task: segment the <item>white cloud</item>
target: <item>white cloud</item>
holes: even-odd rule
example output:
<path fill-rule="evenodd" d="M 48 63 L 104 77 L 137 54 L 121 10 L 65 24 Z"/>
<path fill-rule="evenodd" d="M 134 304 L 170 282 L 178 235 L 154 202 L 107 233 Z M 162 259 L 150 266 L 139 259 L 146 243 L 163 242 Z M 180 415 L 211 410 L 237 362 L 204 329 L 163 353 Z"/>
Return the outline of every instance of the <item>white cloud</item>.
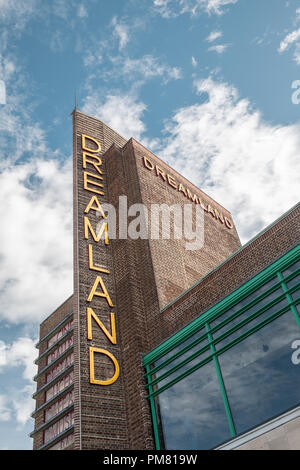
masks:
<path fill-rule="evenodd" d="M 282 53 L 289 49 L 290 46 L 294 44 L 295 46 L 293 57 L 294 61 L 299 65 L 300 65 L 300 28 L 298 28 L 285 36 L 283 40 L 280 43 L 278 50 L 279 53 Z M 300 8 L 297 8 L 295 14 L 295 21 L 296 23 L 300 21 Z"/>
<path fill-rule="evenodd" d="M 236 89 L 224 83 L 218 83 L 209 78 L 195 83 L 197 93 L 208 95 L 208 100 L 203 103 L 179 109 L 165 127 L 167 138 L 162 144 L 158 155 L 165 160 L 229 210 L 231 211 L 241 237 L 244 242 L 270 223 L 296 203 L 299 197 L 300 162 L 299 158 L 300 136 L 300 125 L 272 126 L 265 122 L 258 111 L 252 110 L 248 100 L 239 98 Z"/>
<path fill-rule="evenodd" d="M 141 138 L 146 129 L 142 119 L 143 114 L 146 110 L 146 106 L 143 102 L 138 102 L 134 96 L 122 94 L 111 94 L 106 97 L 106 101 L 103 102 L 101 98 L 94 92 L 87 97 L 84 105 L 82 111 L 100 119 L 126 138 L 134 137 L 138 140 Z"/>
<path fill-rule="evenodd" d="M 65 21 L 69 19 L 70 17 L 71 10 L 73 6 L 73 2 L 68 0 L 53 0 L 53 4 L 51 10 L 54 14 Z"/>
<path fill-rule="evenodd" d="M 2 341 L 0 341 L 0 366 L 2 366 L 0 372 L 5 372 L 5 367 L 11 369 L 15 367 L 22 367 L 23 371 L 22 376 L 25 381 L 25 384 L 20 390 L 10 386 L 10 395 L 0 395 L 0 421 L 8 421 L 15 415 L 15 421 L 22 426 L 30 419 L 30 415 L 34 408 L 34 402 L 32 398 L 32 394 L 35 389 L 35 385 L 32 379 L 37 372 L 37 366 L 33 363 L 37 356 L 37 351 L 35 347 L 36 342 L 27 337 L 20 337 L 11 344 L 6 344 Z"/>
<path fill-rule="evenodd" d="M 290 46 L 294 44 L 295 46 L 293 57 L 294 61 L 299 65 L 300 65 L 300 28 L 298 29 L 293 31 L 285 36 L 286 37 L 282 40 L 278 49 L 278 52 L 281 53 L 285 52 Z M 299 16 L 300 9 L 297 9 L 296 12 Z"/>
<path fill-rule="evenodd" d="M 300 64 L 300 42 L 298 43 L 297 43 L 295 48 L 294 55 L 294 60 L 299 66 Z"/>
<path fill-rule="evenodd" d="M 48 315 L 73 291 L 72 278 L 72 178 L 71 158 L 63 164 L 58 153 L 49 149 L 45 133 L 39 123 L 33 121 L 31 114 L 32 107 L 24 74 L 11 55 L 0 55 L 0 71 L 8 84 L 6 105 L 0 107 L 0 199 L 2 203 L 0 210 L 1 229 L 0 234 L 0 319 L 5 319 L 12 323 L 18 323 L 26 321 L 40 321 Z"/>
<path fill-rule="evenodd" d="M 150 149 L 157 148 L 159 140 L 157 139 L 149 139 L 146 135 L 146 126 L 143 121 L 143 116 L 147 109 L 147 107 L 142 101 L 138 101 L 135 95 L 131 94 L 111 94 L 106 97 L 105 101 L 93 91 L 87 97 L 84 105 L 82 111 L 98 118 L 104 122 L 126 139 L 132 137 L 134 138 Z"/>
<path fill-rule="evenodd" d="M 199 14 L 203 11 L 209 14 L 214 14 L 221 15 L 224 11 L 224 7 L 233 4 L 237 3 L 238 0 L 153 0 L 154 9 L 159 12 L 163 17 L 168 18 L 180 15 L 185 13 L 189 13 L 192 16 Z"/>
<path fill-rule="evenodd" d="M 37 371 L 37 366 L 33 363 L 37 356 L 37 351 L 35 347 L 35 343 L 37 342 L 28 337 L 20 337 L 15 341 L 11 344 L 5 345 L 6 356 L 5 365 L 10 368 L 20 366 L 24 368 L 23 374 L 23 378 L 31 383 L 33 378 Z"/>
<path fill-rule="evenodd" d="M 14 323 L 25 321 L 39 321 L 51 313 L 73 290 L 72 283 L 72 182 L 71 161 L 61 165 L 57 161 L 53 160 L 44 161 L 39 158 L 13 166 L 6 166 L 0 174 L 0 200 L 5 202 L 0 208 L 0 216 L 2 228 L 0 236 L 0 317 Z"/>
<path fill-rule="evenodd" d="M 113 28 L 113 32 L 114 36 L 118 38 L 119 44 L 119 48 L 120 50 L 124 49 L 127 44 L 129 41 L 129 27 L 123 22 L 124 23 L 118 22 L 118 21 L 116 16 L 114 16 L 111 22 L 111 24 Z"/>
<path fill-rule="evenodd" d="M 0 395 L 0 421 L 9 421 L 11 418 L 11 411 L 9 408 L 7 397 L 4 395 Z"/>
<path fill-rule="evenodd" d="M 182 70 L 177 66 L 171 66 L 165 62 L 150 54 L 134 59 L 124 54 L 109 55 L 110 67 L 99 67 L 99 71 L 96 76 L 94 69 L 88 78 L 87 88 L 91 90 L 95 88 L 95 85 L 91 85 L 92 80 L 96 79 L 99 75 L 107 81 L 119 78 L 123 79 L 128 86 L 129 81 L 132 87 L 136 89 L 149 80 L 160 78 L 163 84 L 166 84 L 172 80 L 178 80 L 183 78 Z M 86 56 L 84 60 L 85 65 L 94 67 L 105 62 L 103 59 L 103 47 L 99 45 L 99 47 L 92 53 Z"/>
<path fill-rule="evenodd" d="M 217 44 L 219 45 L 214 45 L 212 46 L 207 50 L 212 51 L 213 51 L 219 54 L 223 54 L 226 50 L 228 47 L 228 45 L 224 44 Z"/>
<path fill-rule="evenodd" d="M 18 30 L 23 29 L 29 19 L 37 14 L 38 8 L 39 0 L 0 0 L 0 21 L 5 24 L 9 23 L 13 23 L 14 27 L 13 30 L 17 29 Z"/>
<path fill-rule="evenodd" d="M 174 15 L 174 14 L 171 8 L 170 4 L 172 0 L 153 0 L 153 4 L 155 8 L 162 16 L 167 18 Z"/>
<path fill-rule="evenodd" d="M 4 80 L 6 87 L 6 105 L 0 107 L 0 171 L 4 167 L 17 161 L 20 157 L 25 156 L 38 157 L 49 154 L 46 143 L 45 134 L 38 123 L 32 121 L 30 114 L 32 102 L 30 100 L 29 94 L 24 72 L 18 64 L 17 59 L 11 54 L 7 52 L 4 54 L 0 54 L 0 77 Z"/>
<path fill-rule="evenodd" d="M 192 65 L 193 67 L 197 67 L 198 63 L 194 56 L 193 55 L 191 59 Z"/>
<path fill-rule="evenodd" d="M 288 34 L 281 42 L 278 51 L 281 52 L 285 51 L 291 44 L 299 40 L 300 38 L 300 28 Z"/>
<path fill-rule="evenodd" d="M 85 18 L 88 17 L 88 13 L 85 6 L 82 4 L 81 3 L 78 7 L 77 14 L 77 16 L 81 18 Z"/>
<path fill-rule="evenodd" d="M 96 48 L 94 52 L 93 52 L 90 50 L 85 51 L 85 53 L 83 57 L 83 60 L 84 66 L 89 67 L 95 67 L 101 64 L 103 60 L 102 47 L 100 46 Z"/>
<path fill-rule="evenodd" d="M 6 345 L 4 341 L 0 340 L 0 373 L 1 371 L 1 367 L 6 365 L 7 358 L 6 351 Z"/>
<path fill-rule="evenodd" d="M 14 390 L 12 396 L 9 398 L 12 403 L 12 407 L 15 413 L 15 418 L 17 423 L 19 423 L 18 429 L 22 429 L 22 427 L 25 423 L 31 419 L 30 414 L 34 411 L 34 407 L 35 403 L 32 397 L 32 395 L 35 390 L 35 385 L 27 385 L 21 390 Z"/>
<path fill-rule="evenodd" d="M 17 72 L 17 68 L 15 60 L 10 56 L 11 55 L 5 54 L 5 55 L 0 53 L 0 74 L 1 80 L 3 80 L 6 82 L 12 79 L 16 73 Z"/>
<path fill-rule="evenodd" d="M 54 52 L 61 52 L 64 50 L 65 42 L 65 36 L 63 32 L 59 30 L 57 30 L 52 33 L 52 34 L 50 42 L 50 49 Z"/>
<path fill-rule="evenodd" d="M 180 67 L 172 67 L 165 63 L 161 63 L 157 58 L 151 55 L 145 55 L 140 58 L 136 59 L 124 58 L 119 57 L 114 59 L 115 63 L 118 64 L 119 69 L 122 74 L 127 76 L 134 80 L 137 80 L 137 77 L 143 80 L 148 80 L 157 77 L 162 77 L 163 81 L 165 84 L 172 80 L 177 80 L 182 78 L 182 73 Z"/>
<path fill-rule="evenodd" d="M 8 62 L 0 55 L 0 66 L 9 84 L 6 105 L 0 107 L 0 199 L 2 203 L 0 209 L 1 230 L 0 235 L 0 319 L 6 319 L 12 323 L 27 321 L 40 321 L 72 293 L 72 180 L 71 160 L 61 165 L 57 154 L 49 149 L 45 134 L 38 123 L 34 122 L 31 117 L 31 107 L 24 78 L 16 64 L 8 55 Z"/>
<path fill-rule="evenodd" d="M 213 42 L 218 39 L 222 37 L 222 32 L 220 31 L 212 31 L 206 39 L 209 42 Z"/>

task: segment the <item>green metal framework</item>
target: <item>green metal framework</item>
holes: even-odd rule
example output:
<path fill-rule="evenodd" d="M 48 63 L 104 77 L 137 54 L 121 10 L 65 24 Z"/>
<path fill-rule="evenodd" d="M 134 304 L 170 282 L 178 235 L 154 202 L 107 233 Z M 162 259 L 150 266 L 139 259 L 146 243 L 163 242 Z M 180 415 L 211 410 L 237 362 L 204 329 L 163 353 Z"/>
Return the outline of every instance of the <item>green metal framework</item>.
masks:
<path fill-rule="evenodd" d="M 300 260 L 300 244 L 283 256 L 207 311 L 149 353 L 142 359 L 146 371 L 145 375 L 152 416 L 156 448 L 160 450 L 160 444 L 156 410 L 155 397 L 212 360 L 214 363 L 232 438 L 237 436 L 231 411 L 223 380 L 218 358 L 223 353 L 287 312 L 291 311 L 300 329 L 300 293 L 300 263 L 292 273 L 285 277 L 282 273 Z M 221 341 L 259 317 L 285 298 L 287 304 L 260 321 L 223 346 L 218 345 Z M 275 298 L 252 314 L 243 316 L 240 322 L 230 328 L 230 323 L 255 305 L 280 288 L 280 294 Z M 252 294 L 252 299 L 227 318 L 222 319 L 217 325 L 211 326 L 212 322 Z M 265 291 L 256 296 L 254 292 L 269 282 L 270 286 Z M 198 337 L 190 342 L 187 340 L 204 328 L 206 330 Z M 189 367 L 188 364 L 203 354 L 207 353 L 205 357 Z M 228 324 L 228 329 L 216 337 L 215 333 Z M 188 342 L 172 355 L 171 351 L 180 346 L 183 342 Z M 187 352 L 199 344 L 199 348 L 188 356 Z M 294 285 L 289 288 L 286 283 L 294 279 Z M 172 366 L 172 362 L 178 359 L 179 362 Z M 186 357 L 180 361 L 179 359 L 184 353 Z M 169 356 L 164 359 L 165 354 Z"/>

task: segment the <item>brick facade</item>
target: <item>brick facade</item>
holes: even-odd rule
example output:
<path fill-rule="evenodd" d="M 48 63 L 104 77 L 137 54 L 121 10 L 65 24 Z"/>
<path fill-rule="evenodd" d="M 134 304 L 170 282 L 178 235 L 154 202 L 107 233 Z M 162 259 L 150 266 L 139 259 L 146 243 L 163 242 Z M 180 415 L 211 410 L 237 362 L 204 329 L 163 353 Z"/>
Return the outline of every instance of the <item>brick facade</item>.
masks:
<path fill-rule="evenodd" d="M 77 111 L 73 113 L 74 139 L 74 295 L 41 324 L 41 339 L 56 325 L 66 318 L 71 308 L 73 312 L 74 356 L 74 426 L 65 432 L 74 432 L 74 443 L 68 448 L 81 449 L 154 449 L 150 409 L 146 396 L 142 357 L 163 341 L 231 292 L 297 243 L 299 239 L 299 206 L 243 249 L 230 214 L 227 210 L 189 182 L 134 139 L 127 141 L 99 120 Z M 85 212 L 95 192 L 84 189 L 83 169 L 94 174 L 93 167 L 83 168 L 82 134 L 90 136 L 101 144 L 101 151 L 93 154 L 101 157 L 101 180 L 101 195 L 97 195 L 101 204 L 109 203 L 118 208 L 119 196 L 126 195 L 128 208 L 133 204 L 142 203 L 150 210 L 152 204 L 178 204 L 181 208 L 187 203 L 193 204 L 191 197 L 196 193 L 204 208 L 204 247 L 197 251 L 185 250 L 185 240 L 111 239 L 108 244 L 86 236 L 84 221 Z M 119 363 L 120 373 L 118 379 L 108 386 L 90 383 L 89 352 L 91 347 L 109 351 Z M 112 342 L 92 318 L 92 340 L 87 337 L 87 309 L 90 305 L 107 331 L 111 331 L 110 314 L 114 311 L 116 322 L 116 343 Z M 116 370 L 108 356 L 95 354 L 94 358 L 95 376 L 104 381 L 109 380 Z M 109 306 L 105 296 L 92 296 L 92 301 L 88 300 L 100 267 L 110 272 L 100 274 L 114 306 Z M 100 220 L 95 210 L 87 212 L 90 224 L 95 229 Z M 35 450 L 43 445 L 42 431 L 33 433 Z M 35 413 L 35 431 L 43 424 L 43 411 Z M 45 373 L 37 377 L 38 390 L 45 384 Z M 43 405 L 43 395 L 37 391 L 37 409 Z M 89 244 L 93 254 L 93 269 L 89 265 Z M 39 373 L 45 366 L 43 356 L 39 360 Z M 48 346 L 42 341 L 40 345 L 40 356 Z M 89 141 L 92 154 L 96 147 Z M 100 186 L 89 186 L 99 191 Z M 147 157 L 148 167 L 142 160 Z M 117 230 L 119 225 L 117 212 Z"/>

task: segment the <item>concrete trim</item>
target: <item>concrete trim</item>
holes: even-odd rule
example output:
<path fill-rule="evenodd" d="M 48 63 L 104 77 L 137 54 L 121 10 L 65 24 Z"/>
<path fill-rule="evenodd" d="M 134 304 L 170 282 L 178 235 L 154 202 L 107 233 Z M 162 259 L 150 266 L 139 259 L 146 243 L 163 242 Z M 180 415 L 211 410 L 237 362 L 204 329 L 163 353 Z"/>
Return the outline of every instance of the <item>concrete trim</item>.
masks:
<path fill-rule="evenodd" d="M 299 417 L 300 417 L 300 406 L 295 408 L 260 426 L 224 444 L 214 449 L 216 450 L 232 450 L 250 441 L 287 423 Z"/>

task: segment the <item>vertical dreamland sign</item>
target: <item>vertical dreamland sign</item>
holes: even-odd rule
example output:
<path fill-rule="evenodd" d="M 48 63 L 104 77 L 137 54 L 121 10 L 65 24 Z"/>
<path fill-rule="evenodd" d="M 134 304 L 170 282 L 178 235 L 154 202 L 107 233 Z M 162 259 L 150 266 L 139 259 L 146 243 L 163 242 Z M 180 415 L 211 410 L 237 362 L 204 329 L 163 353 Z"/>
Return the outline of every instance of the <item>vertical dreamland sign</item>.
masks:
<path fill-rule="evenodd" d="M 74 402 L 75 448 L 79 449 L 96 448 L 110 448 L 114 440 L 125 440 L 126 431 L 122 431 L 122 422 L 119 417 L 125 414 L 124 405 L 120 399 L 123 395 L 123 386 L 120 374 L 120 347 L 118 335 L 115 287 L 113 269 L 112 249 L 108 235 L 108 223 L 102 207 L 104 203 L 109 203 L 104 152 L 115 142 L 122 146 L 126 141 L 99 121 L 74 110 L 73 115 L 73 157 L 74 191 L 74 353 L 74 384 L 75 398 Z"/>

